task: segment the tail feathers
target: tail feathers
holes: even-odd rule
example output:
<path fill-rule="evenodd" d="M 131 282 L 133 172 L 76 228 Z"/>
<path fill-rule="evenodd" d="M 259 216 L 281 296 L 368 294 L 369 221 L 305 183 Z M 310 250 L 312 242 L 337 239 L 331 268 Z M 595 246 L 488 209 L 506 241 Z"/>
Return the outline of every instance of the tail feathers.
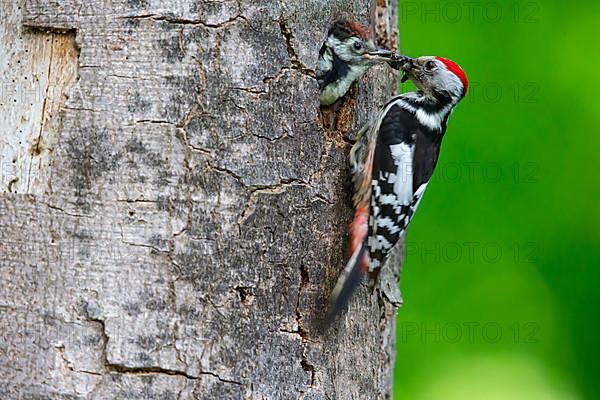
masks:
<path fill-rule="evenodd" d="M 350 253 L 354 254 L 360 247 L 364 245 L 368 232 L 368 215 L 369 211 L 368 204 L 360 204 L 356 209 L 353 221 L 350 225 Z M 366 255 L 361 262 L 361 268 L 368 268 L 368 261 Z"/>
<path fill-rule="evenodd" d="M 363 244 L 355 250 L 339 278 L 338 281 L 331 294 L 328 314 L 326 319 L 326 323 L 329 324 L 335 317 L 346 305 L 349 299 L 360 283 L 365 272 L 364 263 L 366 245 L 363 241 Z"/>
<path fill-rule="evenodd" d="M 354 218 L 350 226 L 350 250 L 352 254 L 331 294 L 328 314 L 325 322 L 327 326 L 344 307 L 355 290 L 358 286 L 363 276 L 369 268 L 369 259 L 366 250 L 366 238 L 368 231 L 368 204 L 360 204 L 356 209 Z"/>

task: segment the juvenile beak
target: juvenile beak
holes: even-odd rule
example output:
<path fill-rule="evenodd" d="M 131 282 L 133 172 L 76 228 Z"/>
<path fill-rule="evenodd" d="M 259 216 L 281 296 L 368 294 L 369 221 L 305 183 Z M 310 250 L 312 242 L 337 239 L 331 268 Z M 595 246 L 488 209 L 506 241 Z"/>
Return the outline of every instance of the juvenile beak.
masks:
<path fill-rule="evenodd" d="M 391 51 L 386 49 L 381 48 L 374 51 L 368 52 L 362 55 L 363 58 L 373 62 L 388 62 L 393 61 L 393 56 L 394 58 L 395 53 Z"/>

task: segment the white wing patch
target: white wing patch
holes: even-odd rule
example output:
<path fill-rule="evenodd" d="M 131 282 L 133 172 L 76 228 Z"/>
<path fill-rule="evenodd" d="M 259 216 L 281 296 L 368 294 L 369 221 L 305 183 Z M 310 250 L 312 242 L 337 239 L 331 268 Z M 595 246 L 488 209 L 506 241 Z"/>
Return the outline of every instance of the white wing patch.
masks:
<path fill-rule="evenodd" d="M 372 232 L 367 243 L 370 252 L 382 251 L 386 253 L 393 247 L 395 243 L 390 242 L 389 235 L 401 234 L 406 226 L 407 216 L 402 207 L 409 207 L 414 201 L 412 181 L 414 145 L 403 143 L 390 146 L 391 156 L 397 171 L 381 171 L 378 179 L 373 179 L 372 184 L 371 209 L 372 214 L 369 220 Z M 392 206 L 396 217 L 380 214 L 380 205 Z M 393 192 L 383 194 L 379 182 L 386 182 L 393 186 Z M 369 267 L 371 271 L 379 267 L 379 261 L 372 258 Z"/>
<path fill-rule="evenodd" d="M 411 207 L 412 212 L 414 216 L 414 214 L 419 205 L 423 195 L 426 189 L 428 182 L 421 185 L 420 185 L 414 195 L 413 205 Z"/>
<path fill-rule="evenodd" d="M 394 184 L 394 192 L 397 197 L 397 201 L 403 205 L 409 205 L 413 197 L 412 182 L 414 145 L 410 145 L 405 143 L 390 145 L 390 151 L 397 169 L 394 178 L 390 177 L 389 182 Z"/>

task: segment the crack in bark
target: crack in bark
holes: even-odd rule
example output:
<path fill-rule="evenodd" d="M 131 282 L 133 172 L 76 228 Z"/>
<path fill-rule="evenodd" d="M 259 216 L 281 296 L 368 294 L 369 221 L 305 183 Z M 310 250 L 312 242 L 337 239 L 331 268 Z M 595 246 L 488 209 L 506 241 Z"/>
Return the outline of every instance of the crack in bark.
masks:
<path fill-rule="evenodd" d="M 240 19 L 248 22 L 247 18 L 240 13 L 239 12 L 239 1 L 238 3 L 238 14 L 220 23 L 212 24 L 199 19 L 192 19 L 182 18 L 171 15 L 153 14 L 155 13 L 132 15 L 128 15 L 117 17 L 119 19 L 148 19 L 156 21 L 162 21 L 173 24 L 184 25 L 199 25 L 208 28 L 217 29 L 222 28 L 234 23 Z"/>
<path fill-rule="evenodd" d="M 302 314 L 300 310 L 301 305 L 302 293 L 310 283 L 309 271 L 307 267 L 304 263 L 300 263 L 300 281 L 298 289 L 298 297 L 296 307 L 296 319 L 297 331 L 292 333 L 299 334 L 302 345 L 302 354 L 301 365 L 303 370 L 311 373 L 310 388 L 313 388 L 315 383 L 315 366 L 310 363 L 306 355 L 307 348 L 306 343 L 310 341 L 310 334 L 308 330 L 303 327 L 302 320 Z M 302 396 L 305 392 L 301 392 Z"/>
<path fill-rule="evenodd" d="M 231 170 L 225 167 L 214 165 L 212 165 L 209 161 L 208 166 L 209 168 L 226 174 L 232 177 L 237 181 L 244 187 L 248 188 L 248 185 L 243 182 L 243 178 L 238 174 Z"/>
<path fill-rule="evenodd" d="M 184 148 L 184 166 L 186 173 L 191 177 L 193 173 L 190 163 L 190 151 L 195 151 L 203 154 L 209 157 L 207 164 L 208 168 L 230 175 L 243 187 L 247 189 L 249 186 L 243 182 L 243 178 L 235 172 L 225 167 L 212 164 L 216 156 L 211 151 L 203 148 L 193 146 L 189 141 L 186 130 L 177 124 L 177 128 L 180 132 L 177 136 Z M 186 191 L 189 196 L 189 200 L 191 203 L 191 194 L 189 190 Z M 187 226 L 191 226 L 191 220 L 189 225 Z"/>
<path fill-rule="evenodd" d="M 301 302 L 301 298 L 303 290 L 308 286 L 309 282 L 309 272 L 307 268 L 304 264 L 301 264 L 300 269 L 300 280 L 298 292 L 298 296 L 295 313 L 296 315 L 297 334 L 300 336 L 303 343 L 309 341 L 309 333 L 302 325 L 302 315 L 300 310 Z"/>
<path fill-rule="evenodd" d="M 245 384 L 241 382 L 230 379 L 223 378 L 221 377 L 217 374 L 212 372 L 206 371 L 201 371 L 200 374 L 203 375 L 207 375 L 212 376 L 216 378 L 220 381 L 226 383 L 233 384 L 241 386 L 245 386 Z"/>
<path fill-rule="evenodd" d="M 155 374 L 162 375 L 179 376 L 191 380 L 196 380 L 201 379 L 203 375 L 213 377 L 224 383 L 239 385 L 244 387 L 244 383 L 231 379 L 222 377 L 216 373 L 209 371 L 199 371 L 198 375 L 193 375 L 181 370 L 154 366 L 132 367 L 121 364 L 109 362 L 108 357 L 107 349 L 109 338 L 106 332 L 106 326 L 104 320 L 97 318 L 92 318 L 88 316 L 88 321 L 98 324 L 99 326 L 102 339 L 102 366 L 107 373 L 115 373 L 131 375 L 148 375 Z M 103 376 L 103 374 L 86 371 L 82 371 L 74 370 L 61 352 L 61 347 L 64 354 L 64 346 L 61 345 L 56 347 L 68 369 L 74 372 L 88 373 L 89 374 Z"/>
<path fill-rule="evenodd" d="M 130 246 L 137 247 L 148 248 L 157 253 L 164 254 L 168 254 L 168 250 L 161 250 L 151 245 L 128 242 L 123 239 L 123 235 L 121 233 L 121 242 Z"/>
<path fill-rule="evenodd" d="M 273 193 L 281 193 L 282 188 L 284 190 L 288 187 L 296 185 L 299 185 L 307 187 L 311 187 L 310 183 L 301 179 L 293 178 L 289 178 L 287 179 L 281 179 L 279 183 L 264 185 L 252 185 L 248 186 L 252 194 L 258 192 Z"/>
<path fill-rule="evenodd" d="M 190 180 L 193 175 L 193 170 L 190 163 L 191 155 L 190 149 L 194 150 L 189 143 L 186 130 L 182 128 L 177 128 L 178 130 L 176 136 L 180 142 L 183 147 L 184 155 L 183 163 L 183 167 L 185 171 L 185 174 Z M 192 194 L 188 187 L 185 188 L 188 189 L 184 191 L 188 205 L 188 212 L 186 224 L 184 231 L 189 229 L 192 225 L 193 203 Z M 174 238 L 171 238 L 170 243 L 170 248 L 174 248 L 174 243 L 171 243 Z M 172 253 L 171 256 L 172 259 Z"/>
<path fill-rule="evenodd" d="M 130 367 L 119 364 L 107 364 L 105 366 L 108 372 L 131 375 L 151 375 L 155 374 L 160 375 L 166 375 L 183 377 L 189 380 L 197 380 L 202 379 L 202 376 L 211 376 L 224 383 L 232 384 L 241 386 L 245 386 L 244 383 L 231 379 L 221 377 L 216 373 L 208 371 L 201 371 L 196 375 L 189 374 L 184 371 L 177 370 L 160 367 Z"/>
<path fill-rule="evenodd" d="M 108 372 L 131 375 L 150 375 L 154 374 L 163 375 L 178 376 L 190 380 L 197 380 L 202 379 L 202 376 L 211 376 L 224 383 L 232 384 L 242 386 L 244 386 L 244 383 L 231 379 L 224 378 L 213 372 L 207 371 L 199 371 L 197 375 L 190 374 L 184 371 L 154 366 L 152 367 L 130 367 L 119 364 L 104 364 Z"/>
<path fill-rule="evenodd" d="M 158 202 L 158 199 L 152 200 L 154 199 L 140 199 L 142 198 L 136 199 L 132 199 L 128 198 L 126 199 L 118 199 L 116 200 L 117 202 L 130 203 L 152 204 L 154 204 Z"/>
<path fill-rule="evenodd" d="M 93 318 L 88 315 L 87 316 L 88 321 L 92 322 L 98 325 L 100 331 L 102 343 L 102 352 L 101 357 L 103 366 L 109 365 L 107 353 L 107 349 L 109 338 L 106 333 L 106 329 L 105 322 L 98 318 Z"/>
<path fill-rule="evenodd" d="M 331 205 L 336 205 L 337 203 L 333 200 L 327 198 L 321 194 L 316 193 L 314 196 L 311 200 L 311 202 L 315 202 L 319 201 L 326 204 Z"/>
<path fill-rule="evenodd" d="M 55 205 L 46 202 L 40 201 L 38 201 L 42 204 L 53 210 L 59 211 L 64 214 L 72 217 L 79 218 L 90 218 L 93 217 L 89 215 L 77 214 L 70 213 L 59 207 Z"/>
<path fill-rule="evenodd" d="M 296 69 L 285 66 L 280 69 L 276 75 L 272 76 L 265 76 L 263 79 L 263 83 L 266 85 L 270 84 L 272 81 L 276 81 L 280 79 L 284 76 L 286 72 L 291 71 L 297 71 Z"/>
<path fill-rule="evenodd" d="M 251 132 L 252 136 L 253 136 L 262 140 L 266 140 L 271 143 L 274 143 L 286 138 L 289 137 L 287 129 L 284 128 L 284 132 L 282 135 L 275 137 L 270 137 L 258 134 L 253 131 Z"/>
<path fill-rule="evenodd" d="M 64 344 L 61 344 L 54 347 L 54 348 L 61 359 L 64 368 L 65 368 L 69 371 L 75 373 L 79 373 L 97 376 L 102 377 L 100 376 L 104 376 L 100 373 L 91 371 L 83 370 L 78 370 L 74 368 L 73 367 L 70 362 L 66 357 L 64 353 L 65 353 L 65 348 Z"/>
<path fill-rule="evenodd" d="M 238 229 L 241 229 L 241 225 L 255 212 L 256 206 L 256 196 L 259 194 L 279 194 L 284 192 L 290 186 L 298 185 L 313 188 L 309 182 L 299 179 L 289 178 L 291 179 L 282 179 L 279 183 L 268 185 L 243 185 L 250 193 L 242 211 L 239 216 L 237 222 Z"/>
<path fill-rule="evenodd" d="M 65 346 L 61 344 L 54 347 L 54 348 L 61 359 L 63 364 L 63 367 L 73 372 L 75 371 L 66 358 L 64 354 L 65 348 Z"/>
<path fill-rule="evenodd" d="M 305 66 L 300 60 L 295 49 L 293 42 L 294 38 L 293 34 L 291 30 L 288 26 L 287 20 L 284 16 L 280 16 L 280 17 L 277 21 L 279 25 L 281 32 L 285 39 L 288 54 L 292 67 L 292 69 L 297 70 L 304 74 L 314 78 L 315 76 L 315 71 Z"/>
<path fill-rule="evenodd" d="M 105 366 L 108 372 L 115 372 L 123 374 L 136 375 L 161 374 L 176 376 L 180 376 L 187 379 L 196 380 L 200 378 L 200 376 L 191 375 L 183 371 L 170 369 L 161 367 L 131 367 L 125 366 L 121 364 L 107 363 Z"/>
<path fill-rule="evenodd" d="M 147 123 L 156 124 L 162 124 L 175 125 L 174 123 L 169 121 L 163 120 L 155 120 L 148 119 L 144 120 L 138 120 L 133 123 L 138 124 Z"/>
<path fill-rule="evenodd" d="M 64 106 L 63 108 L 64 110 L 77 111 L 83 111 L 93 113 L 102 113 L 106 111 L 104 110 L 98 110 L 82 107 L 78 107 Z"/>
<path fill-rule="evenodd" d="M 251 192 L 237 221 L 238 233 L 240 233 L 241 227 L 246 220 L 252 215 L 254 214 L 256 207 L 256 203 L 255 192 Z"/>
<path fill-rule="evenodd" d="M 257 95 L 267 94 L 267 92 L 265 89 L 261 89 L 241 87 L 233 87 L 232 90 L 236 90 L 243 91 L 249 93 L 253 95 Z"/>
<path fill-rule="evenodd" d="M 301 365 L 304 371 L 309 372 L 311 373 L 311 377 L 310 388 L 313 388 L 315 383 L 315 366 L 309 363 L 303 354 L 303 358 L 301 362 Z"/>
<path fill-rule="evenodd" d="M 148 248 L 155 252 L 159 254 L 169 254 L 169 250 L 162 250 L 154 246 L 150 245 L 137 243 L 127 242 L 124 237 L 123 226 L 122 224 L 119 224 L 120 230 L 121 242 L 124 244 L 135 247 Z"/>

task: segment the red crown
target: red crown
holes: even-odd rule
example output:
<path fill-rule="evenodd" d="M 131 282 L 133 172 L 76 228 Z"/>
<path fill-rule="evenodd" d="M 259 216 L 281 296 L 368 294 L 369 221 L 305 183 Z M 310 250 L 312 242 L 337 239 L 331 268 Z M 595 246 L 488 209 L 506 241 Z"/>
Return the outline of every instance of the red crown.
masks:
<path fill-rule="evenodd" d="M 360 24 L 356 22 L 349 22 L 349 25 L 354 32 L 360 37 L 363 39 L 368 40 L 369 36 L 369 34 L 366 28 Z"/>
<path fill-rule="evenodd" d="M 448 70 L 455 74 L 461 81 L 463 85 L 464 89 L 464 94 L 466 95 L 468 88 L 468 81 L 465 73 L 459 65 L 452 61 L 448 59 L 441 57 L 435 57 L 440 61 L 445 64 Z"/>

